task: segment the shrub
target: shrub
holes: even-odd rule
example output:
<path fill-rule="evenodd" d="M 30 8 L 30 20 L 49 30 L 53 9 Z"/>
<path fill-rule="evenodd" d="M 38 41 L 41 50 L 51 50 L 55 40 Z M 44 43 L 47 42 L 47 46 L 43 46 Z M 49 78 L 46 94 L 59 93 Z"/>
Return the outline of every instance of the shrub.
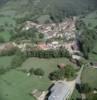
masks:
<path fill-rule="evenodd" d="M 52 80 L 59 80 L 64 79 L 64 71 L 60 70 L 56 70 L 56 71 L 50 73 L 49 78 Z"/>
<path fill-rule="evenodd" d="M 29 70 L 30 75 L 31 74 L 33 74 L 35 70 L 32 68 Z"/>
<path fill-rule="evenodd" d="M 50 79 L 53 80 L 61 80 L 65 78 L 69 79 L 70 78 L 71 78 L 75 76 L 75 69 L 72 67 L 74 66 L 68 65 L 67 66 L 66 65 L 64 69 L 59 69 L 50 73 L 49 76 Z"/>
<path fill-rule="evenodd" d="M 39 76 L 43 76 L 44 75 L 44 71 L 40 68 L 37 68 L 34 72 L 35 75 Z"/>

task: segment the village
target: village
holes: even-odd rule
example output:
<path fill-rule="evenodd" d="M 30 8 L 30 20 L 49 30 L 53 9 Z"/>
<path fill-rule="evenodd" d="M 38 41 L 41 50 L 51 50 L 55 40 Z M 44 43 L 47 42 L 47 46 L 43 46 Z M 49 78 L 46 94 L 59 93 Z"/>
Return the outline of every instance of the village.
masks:
<path fill-rule="evenodd" d="M 57 24 L 53 23 L 49 24 L 37 24 L 33 22 L 29 21 L 26 22 L 25 21 L 24 26 L 22 30 L 29 30 L 31 28 L 36 28 L 38 31 L 39 32 L 43 34 L 44 36 L 44 40 L 46 41 L 42 42 L 38 42 L 36 45 L 35 43 L 32 47 L 32 44 L 28 42 L 29 43 L 25 42 L 20 42 L 22 43 L 18 44 L 15 42 L 11 42 L 3 44 L 1 44 L 0 51 L 3 51 L 3 49 L 6 49 L 6 46 L 10 48 L 9 49 L 13 47 L 13 48 L 16 47 L 20 49 L 21 51 L 25 51 L 29 48 L 26 47 L 37 48 L 40 50 L 44 50 L 44 51 L 53 49 L 55 50 L 62 47 L 66 49 L 68 51 L 69 51 L 70 54 L 73 54 L 80 53 L 79 49 L 79 45 L 77 41 L 76 36 L 78 34 L 76 30 L 76 26 L 75 26 L 77 18 L 75 17 L 71 18 L 64 19 L 66 20 L 61 23 Z"/>
<path fill-rule="evenodd" d="M 42 41 L 33 44 L 28 40 L 20 41 L 20 43 L 14 42 L 16 41 L 12 41 L 5 43 L 1 43 L 0 46 L 0 55 L 3 56 L 7 55 L 9 56 L 14 54 L 17 49 L 24 53 L 28 51 L 32 51 L 33 53 L 33 49 L 35 51 L 45 51 L 54 50 L 52 51 L 60 50 L 60 48 L 65 49 L 69 52 L 70 56 L 71 57 L 66 59 L 68 59 L 70 64 L 73 64 L 77 69 L 75 70 L 79 70 L 76 73 L 76 77 L 72 78 L 74 79 L 69 81 L 65 78 L 62 80 L 51 81 L 53 85 L 51 88 L 46 91 L 41 91 L 37 89 L 37 88 L 29 92 L 31 93 L 28 93 L 32 96 L 33 96 L 38 100 L 69 100 L 72 95 L 72 94 L 75 89 L 77 84 L 81 84 L 81 78 L 82 72 L 84 68 L 87 64 L 83 64 L 83 61 L 80 65 L 80 60 L 81 62 L 83 58 L 82 52 L 81 54 L 79 47 L 79 44 L 77 40 L 77 35 L 79 34 L 76 29 L 76 22 L 77 18 L 75 17 L 72 18 L 66 18 L 63 22 L 59 23 L 40 24 L 35 23 L 31 21 L 26 21 L 23 25 L 22 31 L 26 31 L 32 28 L 36 28 L 38 32 L 43 34 L 44 36 L 44 41 L 40 42 Z M 67 68 L 68 64 L 66 66 L 65 63 L 64 65 L 65 59 L 63 63 L 58 62 L 58 61 L 56 62 L 59 70 L 63 70 Z M 97 69 L 96 64 L 92 63 L 89 63 L 89 67 L 90 65 L 93 66 L 91 67 Z M 81 97 L 83 100 L 86 99 L 86 95 L 85 94 L 81 94 Z M 27 71 L 26 73 L 27 77 L 30 77 L 31 75 L 31 73 Z M 42 76 L 39 76 L 39 79 L 42 79 Z M 37 56 L 33 56 L 35 57 Z M 32 58 L 34 59 L 36 58 Z"/>
<path fill-rule="evenodd" d="M 5 43 L 0 45 L 0 54 L 1 54 L 7 51 L 15 50 L 17 48 L 23 52 L 25 52 L 30 49 L 31 51 L 33 48 L 37 48 L 34 50 L 41 50 L 45 51 L 52 50 L 56 50 L 62 48 L 66 49 L 70 54 L 71 55 L 73 60 L 79 60 L 81 59 L 79 47 L 78 43 L 76 39 L 76 34 L 79 34 L 76 31 L 76 27 L 75 25 L 76 21 L 76 17 L 72 18 L 67 18 L 64 22 L 57 24 L 54 23 L 41 25 L 39 24 L 34 23 L 30 21 L 25 22 L 24 27 L 22 30 L 29 30 L 31 28 L 35 28 L 41 33 L 44 35 L 44 40 L 48 40 L 53 39 L 52 41 L 46 42 L 39 42 L 33 46 L 32 45 L 31 43 L 23 42 L 22 42 L 19 44 L 15 43 L 17 42 L 13 42 Z M 69 82 L 65 80 L 61 81 L 57 81 L 53 83 L 55 85 L 50 89 L 52 90 L 47 91 L 39 92 L 39 90 L 35 89 L 35 90 L 31 92 L 31 96 L 32 95 L 39 100 L 44 100 L 46 99 L 46 95 L 51 91 L 51 93 L 49 97 L 48 98 L 47 96 L 48 100 L 62 100 L 64 97 L 64 100 L 69 99 L 73 92 L 75 87 L 76 82 L 76 78 L 75 80 Z M 62 66 L 63 66 L 64 69 L 64 64 L 59 65 Z M 28 77 L 30 74 L 31 73 L 27 73 Z M 56 39 L 57 37 L 57 41 Z"/>

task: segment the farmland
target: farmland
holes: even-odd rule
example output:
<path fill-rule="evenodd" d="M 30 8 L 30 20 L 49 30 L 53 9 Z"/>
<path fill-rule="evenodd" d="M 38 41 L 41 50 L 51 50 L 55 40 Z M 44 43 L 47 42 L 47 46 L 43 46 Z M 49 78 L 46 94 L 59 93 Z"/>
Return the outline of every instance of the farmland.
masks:
<path fill-rule="evenodd" d="M 0 76 L 0 92 L 2 92 L 1 95 L 1 99 L 4 100 L 20 100 L 18 99 L 25 100 L 35 100 L 34 97 L 33 97 L 30 95 L 29 94 L 36 89 L 41 90 L 39 91 L 46 90 L 47 90 L 52 83 L 51 82 L 48 77 L 49 73 L 57 69 L 57 64 L 62 63 L 66 64 L 69 63 L 69 60 L 65 58 L 51 59 L 43 59 L 33 58 L 29 58 L 28 60 L 24 62 L 22 66 L 16 69 L 12 70 L 9 71 L 4 74 L 5 75 Z M 31 68 L 41 68 L 45 71 L 45 75 L 41 78 L 38 76 L 32 75 L 28 77 L 27 74 L 27 73 L 22 72 L 23 69 L 28 70 Z M 10 64 L 12 57 L 4 57 L 0 58 L 0 64 L 3 64 L 1 65 L 6 66 Z M 4 61 L 6 60 L 7 62 L 5 63 Z"/>
<path fill-rule="evenodd" d="M 10 56 L 3 56 L 5 57 L 0 57 L 0 67 L 4 67 L 5 68 L 10 67 L 10 64 L 12 60 L 13 56 L 8 57 Z"/>
<path fill-rule="evenodd" d="M 9 40 L 11 36 L 12 35 L 8 32 L 0 32 L 0 36 L 2 36 L 3 37 L 5 41 L 9 41 Z"/>
<path fill-rule="evenodd" d="M 83 83 L 87 83 L 93 88 L 97 88 L 97 78 L 96 80 L 97 73 L 97 69 L 93 68 L 85 68 L 82 74 L 82 81 Z"/>

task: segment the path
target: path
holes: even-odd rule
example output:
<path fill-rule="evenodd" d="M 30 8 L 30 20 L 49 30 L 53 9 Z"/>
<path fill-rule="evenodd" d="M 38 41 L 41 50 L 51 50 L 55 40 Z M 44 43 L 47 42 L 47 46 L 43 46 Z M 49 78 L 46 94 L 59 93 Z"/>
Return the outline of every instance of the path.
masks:
<path fill-rule="evenodd" d="M 76 79 L 76 84 L 81 84 L 81 75 L 85 65 L 82 65 L 82 66 L 79 72 L 77 73 L 78 75 Z"/>

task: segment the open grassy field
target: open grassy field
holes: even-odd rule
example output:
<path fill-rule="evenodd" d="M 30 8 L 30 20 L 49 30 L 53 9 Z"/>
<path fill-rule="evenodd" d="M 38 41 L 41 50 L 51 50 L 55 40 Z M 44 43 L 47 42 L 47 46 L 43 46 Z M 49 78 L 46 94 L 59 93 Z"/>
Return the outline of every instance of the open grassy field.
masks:
<path fill-rule="evenodd" d="M 12 70 L 11 71 L 0 77 L 0 92 L 1 96 L 0 100 L 34 100 L 34 98 L 30 96 L 29 95 L 29 94 L 31 91 L 33 87 L 33 84 L 38 84 L 36 83 L 32 83 L 35 81 L 39 80 L 38 83 L 40 80 L 39 79 L 35 80 L 36 78 L 29 77 L 28 78 L 26 74 Z"/>
<path fill-rule="evenodd" d="M 9 41 L 9 40 L 11 36 L 12 35 L 8 32 L 0 32 L 0 36 L 1 36 L 6 40 L 4 41 Z"/>
<path fill-rule="evenodd" d="M 0 77 L 0 92 L 1 96 L 0 100 L 35 100 L 35 98 L 28 94 L 30 93 L 36 89 L 41 90 L 39 91 L 46 90 L 47 90 L 52 83 L 51 82 L 48 77 L 48 74 L 53 71 L 57 69 L 57 64 L 62 63 L 66 64 L 70 62 L 66 58 L 52 59 L 42 59 L 34 58 L 30 58 L 26 61 L 25 61 L 21 67 L 17 69 L 11 70 L 3 75 L 1 76 Z M 27 73 L 22 72 L 21 69 L 25 69 L 27 70 L 31 68 L 41 68 L 45 71 L 45 75 L 41 78 L 38 76 L 32 75 L 28 77 L 27 74 Z M 4 57 L 0 58 L 0 64 L 5 64 L 4 66 L 6 66 L 5 62 L 5 61 L 9 63 L 10 63 L 11 59 L 11 57 L 8 62 L 8 57 L 4 58 L 2 58 Z"/>
<path fill-rule="evenodd" d="M 46 73 L 47 74 L 54 70 L 58 69 L 57 65 L 62 63 L 67 64 L 69 64 L 70 63 L 68 59 L 64 58 L 50 59 L 42 59 L 34 58 L 30 58 L 22 65 L 21 69 L 24 69 L 29 70 L 31 68 L 42 68 Z"/>
<path fill-rule="evenodd" d="M 82 82 L 87 83 L 93 88 L 97 88 L 97 69 L 91 68 L 87 68 L 89 67 L 85 68 L 82 74 Z"/>

